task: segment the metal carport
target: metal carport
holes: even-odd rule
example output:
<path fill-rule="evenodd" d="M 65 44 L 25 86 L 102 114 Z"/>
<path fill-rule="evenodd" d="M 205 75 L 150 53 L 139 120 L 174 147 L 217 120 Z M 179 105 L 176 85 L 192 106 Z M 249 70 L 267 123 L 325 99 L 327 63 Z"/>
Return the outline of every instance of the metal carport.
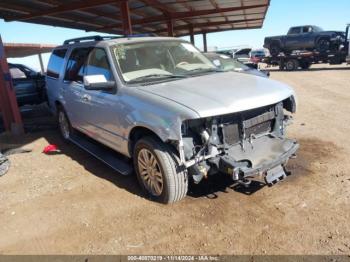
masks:
<path fill-rule="evenodd" d="M 195 34 L 203 34 L 204 51 L 207 47 L 206 34 L 214 32 L 243 29 L 261 28 L 263 23 L 271 0 L 84 0 L 11 0 L 1 0 L 0 5 L 0 17 L 7 21 L 18 21 L 48 25 L 114 34 L 128 35 L 138 33 L 148 33 L 162 36 L 166 35 L 179 37 L 189 35 L 193 44 Z M 1 72 L 0 90 L 5 88 L 4 82 L 9 81 Z M 6 99 L 12 103 L 15 99 L 8 97 Z"/>

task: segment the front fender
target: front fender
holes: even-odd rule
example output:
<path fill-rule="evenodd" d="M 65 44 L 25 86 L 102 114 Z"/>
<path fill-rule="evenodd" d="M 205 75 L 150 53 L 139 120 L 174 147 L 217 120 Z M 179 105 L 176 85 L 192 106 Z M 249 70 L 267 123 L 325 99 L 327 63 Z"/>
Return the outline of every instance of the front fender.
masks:
<path fill-rule="evenodd" d="M 183 120 L 196 118 L 200 117 L 196 112 L 175 102 L 150 93 L 135 89 L 128 89 L 123 96 L 123 100 L 125 111 L 125 115 L 123 118 L 126 122 L 125 124 L 127 137 L 129 137 L 131 130 L 135 127 L 143 127 L 148 129 L 155 133 L 164 142 L 171 140 L 181 140 L 181 125 Z"/>

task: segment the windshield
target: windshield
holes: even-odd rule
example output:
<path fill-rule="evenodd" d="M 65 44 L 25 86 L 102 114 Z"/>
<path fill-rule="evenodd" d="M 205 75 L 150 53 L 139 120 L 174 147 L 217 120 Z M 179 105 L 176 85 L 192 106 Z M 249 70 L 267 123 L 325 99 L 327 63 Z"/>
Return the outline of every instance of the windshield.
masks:
<path fill-rule="evenodd" d="M 251 56 L 265 56 L 265 52 L 263 51 L 251 51 Z"/>
<path fill-rule="evenodd" d="M 321 27 L 315 26 L 313 28 L 315 33 L 316 32 L 320 32 L 324 31 Z"/>
<path fill-rule="evenodd" d="M 138 43 L 122 44 L 118 44 L 112 47 L 112 52 L 117 60 L 117 65 L 120 69 L 124 81 L 128 83 L 141 82 L 148 82 L 156 80 L 188 77 L 200 74 L 213 72 L 218 69 L 192 45 L 190 43 L 179 41 L 165 41 L 157 41 Z"/>

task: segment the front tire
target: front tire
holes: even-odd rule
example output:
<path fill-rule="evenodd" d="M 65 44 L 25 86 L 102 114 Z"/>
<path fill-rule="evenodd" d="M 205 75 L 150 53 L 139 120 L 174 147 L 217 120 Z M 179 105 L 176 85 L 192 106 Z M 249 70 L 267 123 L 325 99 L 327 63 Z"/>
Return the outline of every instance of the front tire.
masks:
<path fill-rule="evenodd" d="M 328 51 L 329 51 L 331 45 L 329 40 L 324 38 L 319 40 L 318 39 L 316 46 L 317 51 L 322 52 L 320 53 L 324 53 Z"/>
<path fill-rule="evenodd" d="M 310 62 L 305 61 L 300 63 L 300 67 L 304 70 L 306 70 L 310 68 L 311 64 Z"/>
<path fill-rule="evenodd" d="M 154 200 L 166 204 L 177 202 L 186 196 L 188 188 L 188 178 L 186 172 L 180 168 L 179 162 L 180 162 L 177 156 L 172 148 L 158 139 L 153 137 L 146 137 L 141 139 L 136 143 L 133 156 L 134 166 L 140 186 L 147 195 Z"/>
<path fill-rule="evenodd" d="M 279 44 L 275 43 L 271 45 L 269 50 L 272 57 L 276 57 L 280 54 L 281 50 L 281 48 Z"/>

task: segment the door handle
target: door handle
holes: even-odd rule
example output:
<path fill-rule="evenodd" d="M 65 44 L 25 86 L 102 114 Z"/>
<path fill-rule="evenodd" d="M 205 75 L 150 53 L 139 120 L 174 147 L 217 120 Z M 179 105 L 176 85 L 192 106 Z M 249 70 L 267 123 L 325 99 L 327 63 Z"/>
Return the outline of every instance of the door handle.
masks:
<path fill-rule="evenodd" d="M 91 100 L 91 96 L 90 96 L 86 94 L 84 96 L 83 94 L 82 100 L 86 102 L 89 102 Z"/>

